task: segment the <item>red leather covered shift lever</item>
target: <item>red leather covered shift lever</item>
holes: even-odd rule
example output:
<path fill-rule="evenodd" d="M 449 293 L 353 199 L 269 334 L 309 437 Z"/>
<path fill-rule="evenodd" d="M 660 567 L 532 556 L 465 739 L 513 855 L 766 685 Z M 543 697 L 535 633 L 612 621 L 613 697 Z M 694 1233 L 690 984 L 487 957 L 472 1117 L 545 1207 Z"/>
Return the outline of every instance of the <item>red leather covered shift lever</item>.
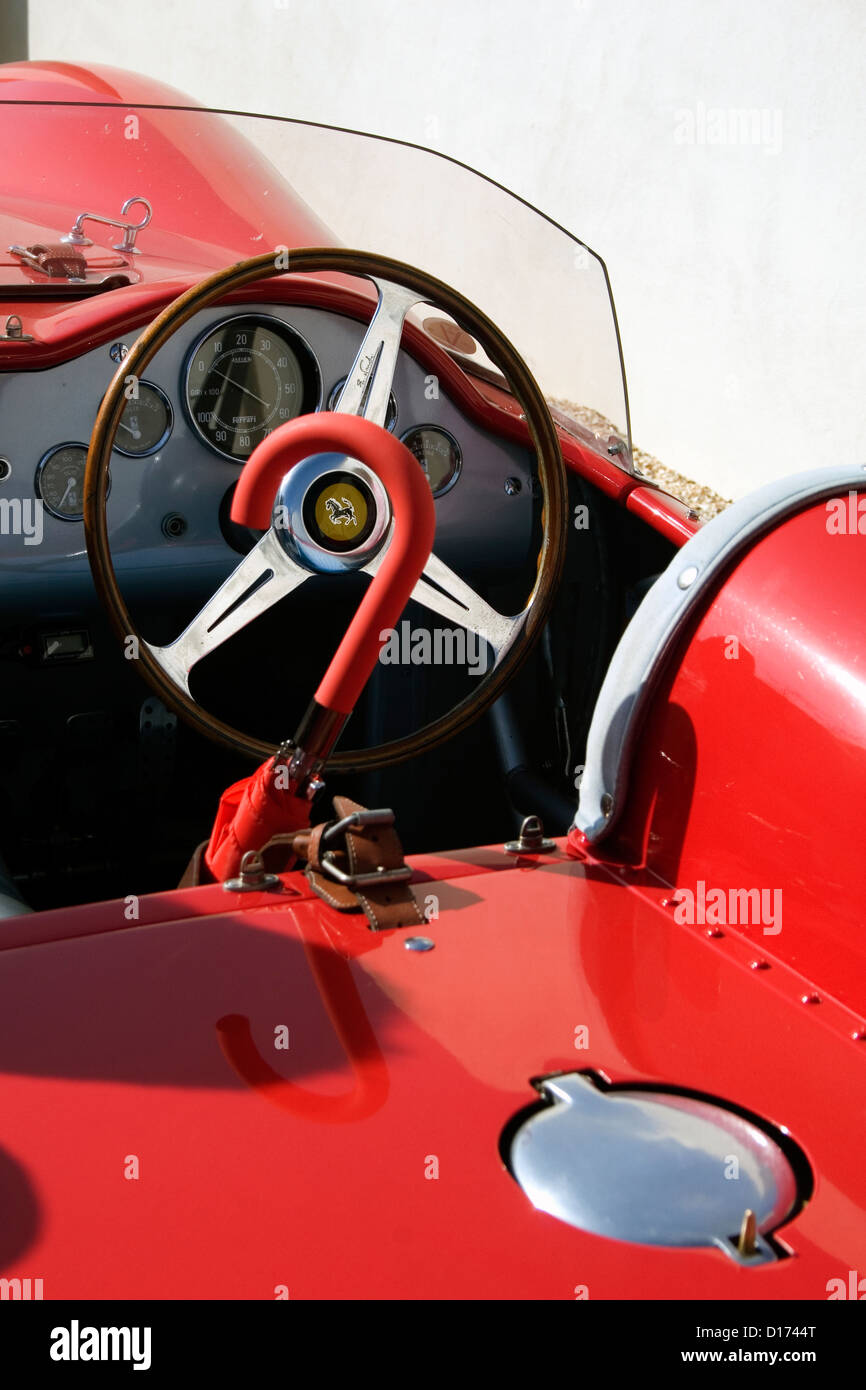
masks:
<path fill-rule="evenodd" d="M 320 684 L 301 730 L 329 727 L 337 732 L 351 712 L 376 663 L 382 643 L 379 633 L 395 626 L 429 557 L 435 533 L 435 510 L 429 484 L 415 457 L 386 430 L 358 416 L 323 413 L 301 417 L 278 428 L 253 451 L 238 481 L 231 512 L 232 521 L 265 530 L 270 524 L 276 491 L 285 474 L 300 461 L 318 453 L 341 452 L 365 463 L 381 480 L 389 493 L 393 514 L 393 535 L 385 556 Z M 306 826 L 310 815 L 303 787 L 281 784 L 277 781 L 278 759 L 269 759 L 254 774 L 229 788 L 222 798 L 204 861 L 215 878 L 224 880 L 237 874 L 244 852 L 261 849 L 274 835 Z M 301 732 L 295 742 L 304 745 Z"/>

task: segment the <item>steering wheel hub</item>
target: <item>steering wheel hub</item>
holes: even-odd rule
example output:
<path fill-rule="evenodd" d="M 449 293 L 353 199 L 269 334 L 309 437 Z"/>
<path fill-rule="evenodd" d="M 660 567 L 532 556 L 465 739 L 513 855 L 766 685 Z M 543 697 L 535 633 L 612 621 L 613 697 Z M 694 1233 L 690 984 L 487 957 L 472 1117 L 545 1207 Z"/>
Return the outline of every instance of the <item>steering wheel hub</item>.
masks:
<path fill-rule="evenodd" d="M 322 454 L 303 461 L 288 473 L 281 482 L 275 501 L 272 525 L 280 546 L 294 561 L 315 573 L 336 573 L 360 569 L 371 560 L 385 540 L 391 515 L 387 494 L 381 482 L 366 464 L 339 454 Z"/>

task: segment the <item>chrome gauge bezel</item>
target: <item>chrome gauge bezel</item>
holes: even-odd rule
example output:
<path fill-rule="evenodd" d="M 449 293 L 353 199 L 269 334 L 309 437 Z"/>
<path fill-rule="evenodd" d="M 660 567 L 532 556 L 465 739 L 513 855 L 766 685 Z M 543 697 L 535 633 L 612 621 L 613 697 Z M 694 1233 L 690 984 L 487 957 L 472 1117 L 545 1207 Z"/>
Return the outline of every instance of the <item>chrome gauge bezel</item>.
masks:
<path fill-rule="evenodd" d="M 79 440 L 67 440 L 54 445 L 44 453 L 36 467 L 34 478 L 34 488 L 36 496 L 46 510 L 57 519 L 63 522 L 72 523 L 83 521 L 83 511 L 74 514 L 58 512 L 44 496 L 42 488 L 42 478 L 45 468 L 56 455 L 64 449 L 75 448 L 83 450 L 85 467 L 89 446 Z M 107 479 L 107 486 L 106 497 L 110 493 L 111 481 L 110 473 Z"/>
<path fill-rule="evenodd" d="M 432 430 L 446 437 L 455 451 L 456 463 L 452 477 L 438 490 L 431 489 L 434 499 L 438 499 L 448 493 L 456 484 L 462 474 L 463 462 L 463 456 L 461 446 L 453 434 L 438 423 L 428 421 L 413 425 L 403 432 L 400 437 L 400 442 L 409 447 L 406 442 L 412 435 L 424 430 Z"/>
<path fill-rule="evenodd" d="M 164 447 L 171 435 L 174 424 L 174 413 L 169 399 L 164 390 L 149 380 L 143 379 L 139 382 L 139 393 L 146 389 L 159 397 L 166 411 L 167 427 L 157 443 L 144 450 L 133 451 L 123 447 L 116 442 L 119 435 L 115 436 L 114 450 L 125 457 L 136 459 L 150 457 Z"/>
<path fill-rule="evenodd" d="M 305 388 L 302 407 L 307 407 L 308 369 L 313 372 L 315 404 L 298 411 L 298 416 L 319 411 L 323 401 L 323 377 L 320 364 L 309 342 L 293 325 L 273 315 L 263 314 L 252 310 L 220 319 L 208 325 L 196 338 L 187 353 L 182 371 L 181 388 L 181 402 L 185 417 L 196 438 L 207 447 L 209 451 L 241 468 L 246 462 L 249 455 L 245 457 L 225 451 L 209 438 L 195 419 L 189 396 L 189 382 L 192 365 L 201 347 L 210 337 L 235 323 L 252 320 L 259 324 L 268 324 L 288 339 L 290 346 L 298 345 L 297 355 Z"/>

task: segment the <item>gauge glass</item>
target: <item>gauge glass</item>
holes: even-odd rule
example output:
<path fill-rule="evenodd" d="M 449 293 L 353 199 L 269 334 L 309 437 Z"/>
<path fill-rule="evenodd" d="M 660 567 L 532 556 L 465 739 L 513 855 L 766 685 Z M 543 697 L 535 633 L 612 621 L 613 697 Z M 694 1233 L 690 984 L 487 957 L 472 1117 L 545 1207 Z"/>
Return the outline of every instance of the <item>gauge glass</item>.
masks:
<path fill-rule="evenodd" d="M 170 435 L 173 421 L 171 407 L 167 398 L 161 389 L 146 381 L 139 381 L 137 396 L 128 400 L 120 419 L 114 445 L 115 449 L 126 456 L 141 457 L 154 453 L 164 445 Z"/>
<path fill-rule="evenodd" d="M 279 320 L 254 314 L 230 319 L 212 328 L 195 344 L 186 368 L 185 401 L 192 427 L 215 452 L 242 463 L 265 437 L 287 421 L 319 408 L 322 380 L 314 355 L 300 335 Z"/>
<path fill-rule="evenodd" d="M 398 413 L 396 400 L 394 394 L 390 391 L 386 415 L 385 428 L 392 432 L 396 426 Z M 344 376 L 337 381 L 332 388 L 327 401 L 327 407 L 328 411 L 334 411 L 347 378 Z"/>
<path fill-rule="evenodd" d="M 462 466 L 462 455 L 456 440 L 451 434 L 437 426 L 423 425 L 412 429 L 402 436 L 402 441 L 418 460 L 427 476 L 434 497 L 440 496 L 451 488 L 457 480 Z"/>
<path fill-rule="evenodd" d="M 80 443 L 66 443 L 56 446 L 44 455 L 38 466 L 35 480 L 36 492 L 45 506 L 54 516 L 66 521 L 79 521 L 83 519 L 83 491 L 87 446 Z"/>

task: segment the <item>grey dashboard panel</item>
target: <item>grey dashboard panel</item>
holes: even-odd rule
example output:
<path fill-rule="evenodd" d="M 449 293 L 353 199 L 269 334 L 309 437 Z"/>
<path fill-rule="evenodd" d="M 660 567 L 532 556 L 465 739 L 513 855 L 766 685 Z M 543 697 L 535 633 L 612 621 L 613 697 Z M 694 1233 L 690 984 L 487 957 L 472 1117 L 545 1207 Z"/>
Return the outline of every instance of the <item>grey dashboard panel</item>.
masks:
<path fill-rule="evenodd" d="M 238 563 L 238 554 L 224 540 L 219 523 L 220 503 L 240 475 L 240 465 L 216 454 L 202 441 L 189 422 L 183 402 L 183 374 L 188 351 L 206 329 L 239 314 L 264 313 L 293 327 L 309 344 L 319 364 L 325 402 L 334 384 L 349 371 L 366 325 L 339 314 L 310 307 L 258 302 L 212 308 L 197 315 L 155 356 L 144 377 L 166 393 L 174 415 L 171 437 L 158 452 L 140 459 L 113 453 L 108 511 L 112 553 L 119 581 L 127 599 L 169 600 L 178 589 L 189 596 L 210 594 Z M 463 413 L 442 389 L 432 392 L 424 368 L 402 349 L 392 386 L 398 407 L 397 434 L 416 424 L 440 425 L 459 441 L 464 464 L 458 484 L 436 499 L 438 555 L 460 572 L 500 565 L 504 557 L 527 557 L 532 533 L 532 468 L 530 451 L 508 440 L 496 438 Z M 0 373 L 0 453 L 11 462 L 11 475 L 0 483 L 0 497 L 33 503 L 37 463 L 55 444 L 70 441 L 88 442 L 99 403 L 116 368 L 106 344 L 48 370 Z M 41 542 L 29 545 L 23 535 L 0 534 L 0 615 L 41 615 L 76 611 L 95 602 L 81 523 L 60 520 L 43 508 Z M 181 512 L 188 525 L 182 540 L 165 538 L 160 523 L 169 512 Z M 522 485 L 516 496 L 505 492 L 505 477 L 517 477 Z"/>
<path fill-rule="evenodd" d="M 773 526 L 800 509 L 844 491 L 866 487 L 866 466 L 847 463 L 826 468 L 810 470 L 774 481 L 745 496 L 707 523 L 683 546 L 647 594 L 630 621 L 614 653 L 597 700 L 587 740 L 586 762 L 581 782 L 579 808 L 573 824 L 591 841 L 600 841 L 614 825 L 625 804 L 630 766 L 640 722 L 674 647 L 692 616 L 698 611 L 711 585 L 730 563 Z"/>

